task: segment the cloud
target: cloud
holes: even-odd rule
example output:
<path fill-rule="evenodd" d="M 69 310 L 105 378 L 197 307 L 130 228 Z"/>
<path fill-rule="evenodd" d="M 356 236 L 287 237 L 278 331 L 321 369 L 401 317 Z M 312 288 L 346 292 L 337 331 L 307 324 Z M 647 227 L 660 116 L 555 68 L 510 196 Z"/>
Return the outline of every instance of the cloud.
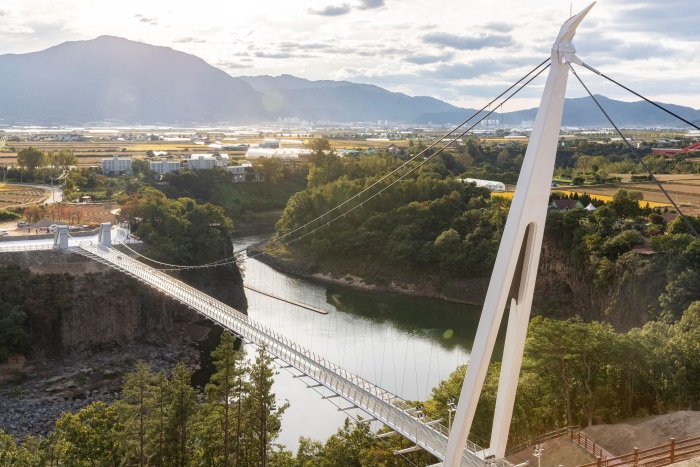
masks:
<path fill-rule="evenodd" d="M 618 60 L 644 60 L 659 57 L 666 57 L 671 56 L 678 51 L 666 45 L 658 42 L 646 41 L 641 41 L 627 42 L 604 34 L 584 33 L 578 42 L 580 51 L 579 54 L 584 61 L 598 61 L 605 56 L 610 55 L 615 56 Z"/>
<path fill-rule="evenodd" d="M 653 31 L 665 36 L 674 37 L 693 38 L 697 39 L 697 25 L 700 21 L 700 11 L 697 7 L 697 2 L 693 0 L 666 0 L 662 2 L 619 0 L 620 3 L 630 5 L 620 9 L 614 19 L 617 28 L 621 30 L 634 31 Z"/>
<path fill-rule="evenodd" d="M 217 67 L 228 69 L 239 69 L 250 68 L 253 66 L 251 65 L 241 64 L 241 63 L 229 61 L 221 61 L 217 63 Z"/>
<path fill-rule="evenodd" d="M 440 32 L 425 34 L 422 39 L 425 43 L 444 47 L 448 47 L 460 50 L 476 50 L 488 47 L 503 48 L 509 47 L 513 45 L 513 39 L 510 35 L 496 34 L 491 35 L 485 34 L 481 34 L 474 36 L 463 36 Z"/>
<path fill-rule="evenodd" d="M 289 50 L 289 49 L 300 50 L 316 50 L 327 49 L 330 45 L 319 43 L 305 43 L 287 42 L 283 42 L 279 44 L 279 48 Z"/>
<path fill-rule="evenodd" d="M 31 34 L 35 32 L 31 27 L 25 25 L 7 24 L 0 24 L 0 34 Z"/>
<path fill-rule="evenodd" d="M 384 0 L 360 0 L 361 6 L 359 6 L 359 9 L 364 10 L 380 8 L 386 5 Z"/>
<path fill-rule="evenodd" d="M 339 16 L 347 14 L 351 11 L 351 6 L 347 4 L 344 4 L 336 6 L 328 6 L 320 10 L 310 9 L 307 11 L 312 14 L 323 16 Z"/>
<path fill-rule="evenodd" d="M 511 24 L 503 22 L 491 22 L 484 25 L 484 29 L 485 29 L 502 33 L 506 33 L 511 32 L 515 27 Z"/>
<path fill-rule="evenodd" d="M 206 43 L 205 39 L 189 37 L 184 37 L 186 38 L 182 38 L 174 40 L 175 43 Z"/>
<path fill-rule="evenodd" d="M 261 58 L 267 58 L 282 59 L 291 58 L 295 56 L 291 53 L 283 52 L 274 53 L 262 52 L 257 52 L 256 51 L 255 56 Z"/>
<path fill-rule="evenodd" d="M 447 53 L 440 55 L 428 55 L 422 54 L 414 55 L 404 58 L 404 61 L 415 64 L 422 65 L 434 63 L 439 62 L 443 62 L 451 59 L 454 57 L 454 53 Z"/>
<path fill-rule="evenodd" d="M 140 14 L 136 14 L 138 15 L 134 15 L 134 17 L 139 19 L 139 21 L 143 23 L 147 23 L 151 25 L 157 25 L 158 23 L 158 19 L 156 18 L 151 18 L 145 17 Z"/>
<path fill-rule="evenodd" d="M 499 57 L 500 58 L 475 60 L 470 63 L 441 64 L 433 69 L 419 71 L 420 76 L 443 80 L 464 80 L 471 79 L 498 72 L 505 72 L 512 69 L 526 66 L 528 70 L 539 61 L 530 57 L 507 58 Z"/>
<path fill-rule="evenodd" d="M 316 56 L 304 54 L 295 54 L 288 52 L 254 52 L 255 57 L 264 58 L 280 59 L 297 58 L 316 58 Z"/>

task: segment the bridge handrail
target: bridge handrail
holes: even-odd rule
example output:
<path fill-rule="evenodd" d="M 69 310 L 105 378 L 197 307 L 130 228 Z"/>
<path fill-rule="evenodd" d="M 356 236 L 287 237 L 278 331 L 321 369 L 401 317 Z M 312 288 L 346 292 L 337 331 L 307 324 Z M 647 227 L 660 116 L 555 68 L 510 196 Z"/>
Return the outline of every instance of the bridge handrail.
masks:
<path fill-rule="evenodd" d="M 40 244 L 33 244 L 18 246 L 19 245 L 9 246 L 4 246 L 0 243 L 0 252 L 15 252 L 26 251 L 49 250 L 53 250 L 55 246 L 51 243 L 44 243 Z"/>
<path fill-rule="evenodd" d="M 438 424 L 427 426 L 428 419 L 420 420 L 405 411 L 412 406 L 405 401 L 356 375 L 352 374 L 311 351 L 302 347 L 273 330 L 253 320 L 231 307 L 163 273 L 111 248 L 93 245 L 85 242 L 77 248 L 103 260 L 108 264 L 166 293 L 184 304 L 197 310 L 211 319 L 259 344 L 264 344 L 269 352 L 285 361 L 327 388 L 373 416 L 440 459 L 443 458 L 447 443 L 447 429 Z M 470 442 L 463 454 L 461 465 L 483 465 L 484 460 L 473 453 L 483 450 Z"/>

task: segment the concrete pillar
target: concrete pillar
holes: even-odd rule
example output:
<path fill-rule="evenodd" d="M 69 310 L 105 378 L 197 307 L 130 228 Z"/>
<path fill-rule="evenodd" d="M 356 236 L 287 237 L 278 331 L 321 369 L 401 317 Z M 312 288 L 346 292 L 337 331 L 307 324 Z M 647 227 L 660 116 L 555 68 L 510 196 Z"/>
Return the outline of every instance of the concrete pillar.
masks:
<path fill-rule="evenodd" d="M 100 228 L 98 236 L 98 244 L 105 246 L 111 246 L 112 242 L 111 241 L 111 228 L 112 226 L 110 222 L 104 222 L 100 224 Z"/>
<path fill-rule="evenodd" d="M 68 225 L 58 225 L 55 232 L 54 243 L 54 248 L 64 249 L 68 249 Z"/>

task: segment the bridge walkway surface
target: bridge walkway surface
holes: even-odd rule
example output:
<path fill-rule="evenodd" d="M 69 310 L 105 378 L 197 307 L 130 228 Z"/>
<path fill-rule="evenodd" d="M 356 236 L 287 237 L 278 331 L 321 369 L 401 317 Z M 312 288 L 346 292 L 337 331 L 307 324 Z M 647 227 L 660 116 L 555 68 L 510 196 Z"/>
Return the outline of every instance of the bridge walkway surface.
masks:
<path fill-rule="evenodd" d="M 69 248 L 70 251 L 86 256 L 123 272 L 155 288 L 246 339 L 265 347 L 268 352 L 299 371 L 411 441 L 440 460 L 444 460 L 449 430 L 436 420 L 412 414 L 413 406 L 395 395 L 354 374 L 350 373 L 271 329 L 251 319 L 246 315 L 190 286 L 111 247 L 84 242 Z M 483 449 L 468 441 L 461 458 L 460 466 L 510 465 L 504 461 L 485 460 Z"/>

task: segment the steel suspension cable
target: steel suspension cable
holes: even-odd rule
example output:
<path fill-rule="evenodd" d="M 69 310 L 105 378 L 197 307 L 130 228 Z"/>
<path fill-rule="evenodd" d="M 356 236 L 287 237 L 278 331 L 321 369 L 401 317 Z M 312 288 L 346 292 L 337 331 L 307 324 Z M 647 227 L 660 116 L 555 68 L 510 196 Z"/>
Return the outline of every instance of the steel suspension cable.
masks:
<path fill-rule="evenodd" d="M 672 111 L 655 102 L 654 102 L 637 92 L 622 84 L 592 67 L 584 63 L 581 63 L 582 66 L 596 74 L 604 78 L 640 98 L 652 105 L 665 112 L 671 115 L 696 129 L 700 130 L 699 126 L 678 115 Z"/>
<path fill-rule="evenodd" d="M 646 170 L 648 174 L 671 203 L 683 220 L 688 228 L 696 237 L 700 239 L 700 235 L 692 224 L 665 189 L 649 168 L 635 150 L 631 144 L 618 127 L 576 72 L 570 63 L 567 62 L 568 67 L 570 68 L 573 74 L 589 95 L 628 147 L 631 152 L 640 164 Z"/>
<path fill-rule="evenodd" d="M 326 223 L 292 240 L 270 248 L 248 257 L 252 258 L 265 253 L 279 249 L 312 234 L 336 221 L 340 219 L 350 212 L 354 211 L 369 201 L 379 196 L 384 192 L 429 162 L 438 155 L 445 149 L 461 138 L 475 127 L 494 113 L 497 107 L 490 111 L 462 132 L 441 147 L 435 152 L 413 167 L 407 172 L 359 204 L 352 207 L 343 213 L 337 216 Z M 540 70 L 503 101 L 505 103 L 513 97 L 543 72 L 548 69 L 550 64 Z M 274 239 L 271 243 L 279 242 L 279 239 Z"/>
<path fill-rule="evenodd" d="M 275 251 L 315 233 L 379 196 L 385 191 L 417 170 L 431 160 L 490 116 L 505 103 L 516 95 L 525 87 L 542 73 L 549 68 L 548 57 L 508 88 L 462 123 L 402 164 L 379 179 L 368 187 L 312 220 L 275 239 L 263 246 L 259 252 L 244 258 L 237 257 L 243 250 L 233 253 L 231 257 L 200 265 L 191 266 L 170 264 L 151 259 L 130 249 L 143 258 L 166 267 L 163 271 L 185 270 L 221 266 L 234 263 L 240 263 L 263 254 Z M 289 241 L 280 243 L 280 241 L 304 229 L 354 200 L 359 199 L 364 194 L 404 168 L 448 138 L 498 100 L 517 87 L 515 91 L 471 125 L 408 171 L 364 200 L 319 226 Z M 277 246 L 267 246 L 273 243 Z"/>
<path fill-rule="evenodd" d="M 413 161 L 427 153 L 441 142 L 456 132 L 506 94 L 516 87 L 549 61 L 548 57 L 500 94 L 473 114 L 467 119 L 447 133 L 395 169 L 391 171 L 372 184 L 355 195 L 303 225 L 296 228 L 280 237 L 280 239 L 290 236 L 312 224 L 349 203 L 354 199 L 359 198 L 364 194 L 388 178 L 409 165 Z M 490 111 L 488 115 L 494 112 Z M 462 137 L 463 133 L 458 137 Z"/>

